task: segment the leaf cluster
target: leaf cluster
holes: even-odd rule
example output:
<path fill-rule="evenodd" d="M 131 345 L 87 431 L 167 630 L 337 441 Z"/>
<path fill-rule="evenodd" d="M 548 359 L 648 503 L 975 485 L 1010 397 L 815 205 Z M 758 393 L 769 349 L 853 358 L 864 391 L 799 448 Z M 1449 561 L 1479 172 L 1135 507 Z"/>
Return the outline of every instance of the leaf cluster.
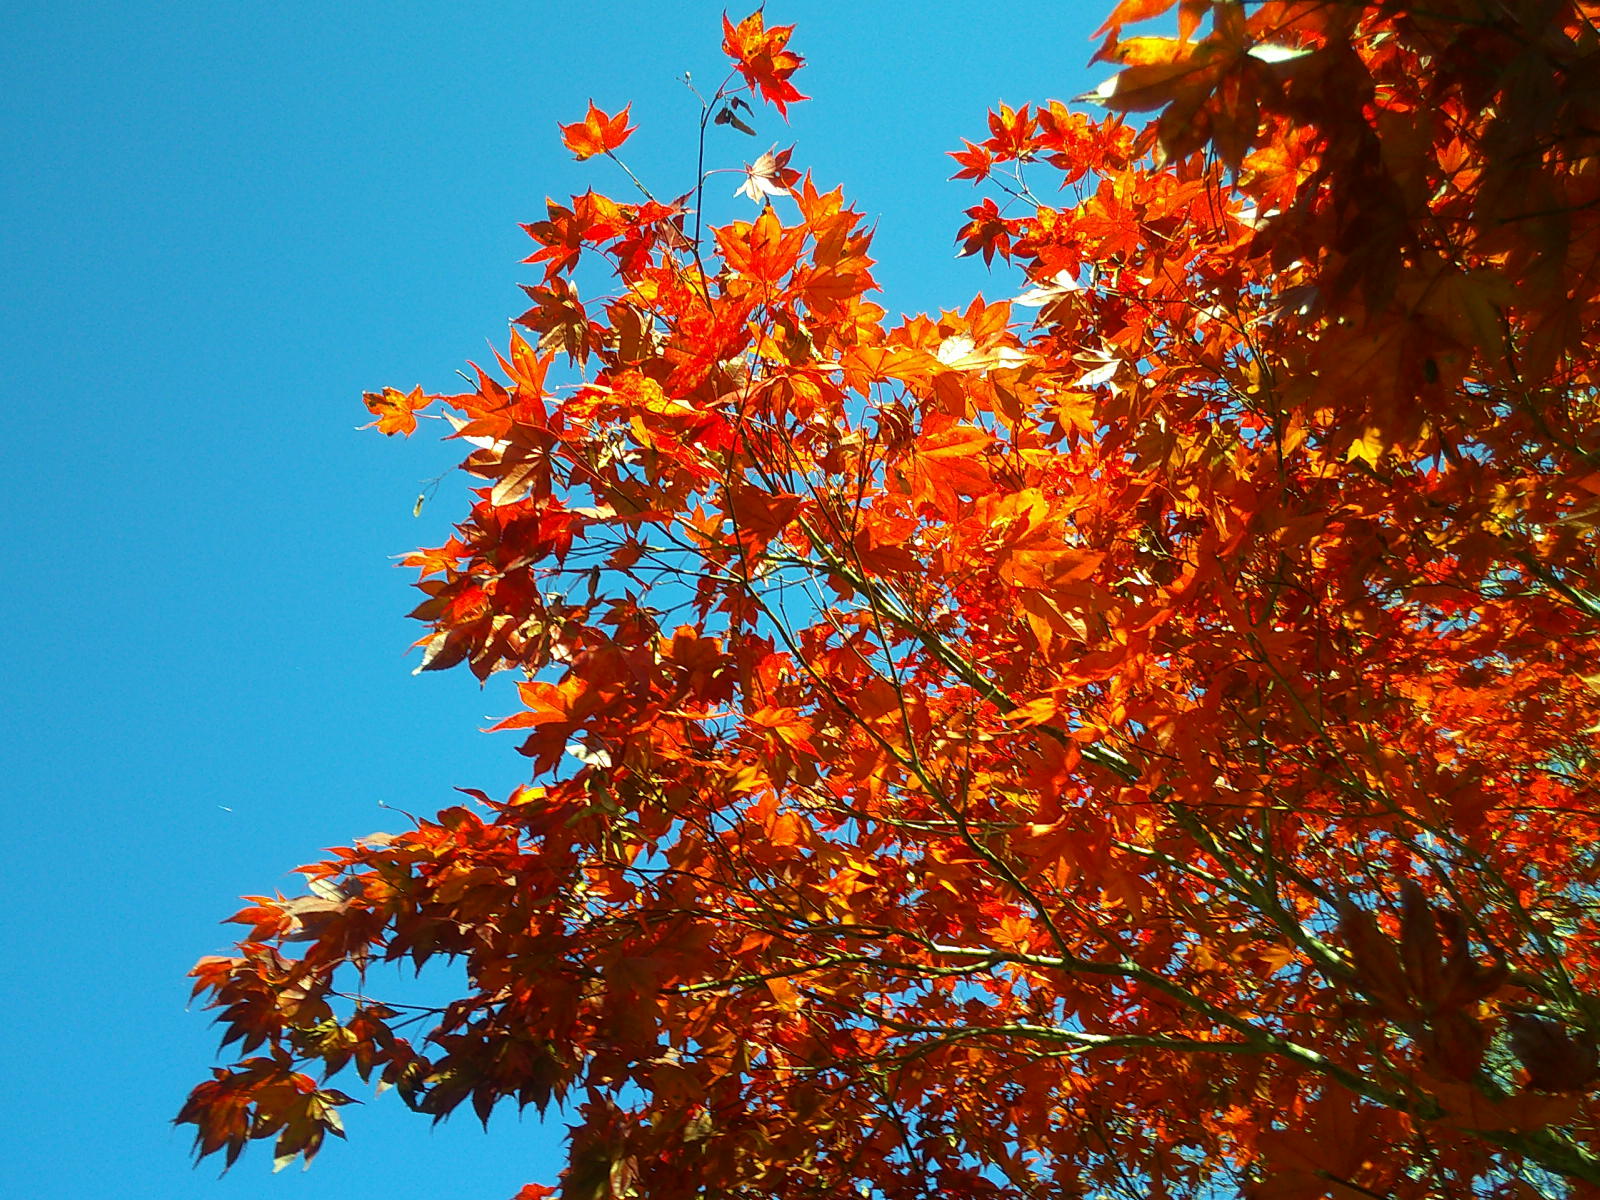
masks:
<path fill-rule="evenodd" d="M 955 152 L 958 174 L 987 189 L 957 236 L 962 250 L 1021 272 L 1021 295 L 894 321 L 874 302 L 870 231 L 839 190 L 824 190 L 775 148 L 743 172 L 757 215 L 701 230 L 707 171 L 676 201 L 577 195 L 527 226 L 537 278 L 504 354 L 461 395 L 369 394 L 380 431 L 407 434 L 430 403 L 445 412 L 474 486 L 470 511 L 445 545 L 418 551 L 422 670 L 515 671 L 521 706 L 502 721 L 533 770 L 530 785 L 334 851 L 308 868 L 309 897 L 252 897 L 238 951 L 195 972 L 247 1059 L 199 1086 L 183 1111 L 206 1154 L 276 1135 L 280 1157 L 312 1153 L 345 1099 L 299 1071 L 356 1069 L 437 1120 L 456 1108 L 558 1103 L 576 1116 L 561 1193 L 570 1200 L 812 1195 L 923 1196 L 1534 1196 L 1600 1186 L 1595 745 L 1600 712 L 1600 600 L 1594 579 L 1600 508 L 1600 43 L 1592 5 L 1551 0 L 1359 4 L 1180 0 L 1177 37 L 1122 37 L 1122 25 L 1167 13 L 1173 0 L 1123 0 L 1108 20 L 1097 117 L 1055 101 L 990 114 L 988 136 Z M 723 29 L 734 71 L 702 110 L 701 135 L 798 101 L 790 30 L 755 15 Z M 371 962 L 442 960 L 463 971 L 460 993 L 411 1041 L 361 984 Z M 614 155 L 631 129 L 593 108 L 562 134 L 577 156 Z"/>

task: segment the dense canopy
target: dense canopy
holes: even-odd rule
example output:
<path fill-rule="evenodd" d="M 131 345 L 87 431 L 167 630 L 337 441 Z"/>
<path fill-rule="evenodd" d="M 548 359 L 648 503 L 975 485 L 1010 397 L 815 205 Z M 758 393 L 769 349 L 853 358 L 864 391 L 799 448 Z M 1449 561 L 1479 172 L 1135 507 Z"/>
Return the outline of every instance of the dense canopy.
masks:
<path fill-rule="evenodd" d="M 1406 1197 L 1600 1195 L 1597 723 L 1599 718 L 1600 5 L 1585 1 L 1123 0 L 1105 26 L 1106 84 L 1077 102 L 1001 107 L 953 159 L 983 193 L 957 236 L 961 249 L 1014 269 L 1014 293 L 898 321 L 874 303 L 869 229 L 777 146 L 742 172 L 752 219 L 702 228 L 704 173 L 685 197 L 577 195 L 530 224 L 531 303 L 503 356 L 462 396 L 383 389 L 366 402 L 387 435 L 442 412 L 467 455 L 472 507 L 446 544 L 418 551 L 422 668 L 518 673 L 521 708 L 506 718 L 535 780 L 505 798 L 482 795 L 303 868 L 308 895 L 251 897 L 238 949 L 194 969 L 240 1059 L 197 1087 L 182 1112 L 206 1154 L 273 1139 L 280 1160 L 312 1155 L 350 1097 L 323 1079 L 355 1072 L 425 1114 L 558 1102 L 574 1126 L 560 1189 L 563 1200 L 1129 1196 Z M 792 31 L 755 13 L 722 29 L 733 72 L 704 105 L 701 132 L 801 103 Z M 448 961 L 456 998 L 418 1015 L 367 991 L 369 963 Z M 630 117 L 593 108 L 561 133 L 577 158 L 625 156 Z M 1135 20 L 1176 17 L 1176 36 L 1124 35 Z"/>

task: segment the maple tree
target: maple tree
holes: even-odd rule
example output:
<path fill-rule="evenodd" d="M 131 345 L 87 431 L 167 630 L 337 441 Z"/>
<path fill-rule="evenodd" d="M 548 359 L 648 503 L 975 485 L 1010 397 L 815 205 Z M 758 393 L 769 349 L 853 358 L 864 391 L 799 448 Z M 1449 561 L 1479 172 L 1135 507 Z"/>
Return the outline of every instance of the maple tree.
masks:
<path fill-rule="evenodd" d="M 183 1110 L 203 1155 L 273 1139 L 280 1161 L 313 1154 L 351 1097 L 324 1081 L 350 1068 L 427 1115 L 557 1101 L 574 1118 L 564 1200 L 741 1196 L 1485 1196 L 1600 1195 L 1600 993 L 1596 531 L 1600 524 L 1600 6 L 1588 1 L 1122 0 L 1102 31 L 1110 78 L 1079 105 L 1002 106 L 954 160 L 989 195 L 968 211 L 960 247 L 1021 272 L 1026 326 L 1005 299 L 892 322 L 877 304 L 863 219 L 775 148 L 743 171 L 755 217 L 701 230 L 704 170 L 683 199 L 619 201 L 589 190 L 527 227 L 539 276 L 505 354 L 465 395 L 369 394 L 379 430 L 407 434 L 436 405 L 468 448 L 472 511 L 442 547 L 419 551 L 423 670 L 518 671 L 521 708 L 499 723 L 532 762 L 534 783 L 341 848 L 302 870 L 308 895 L 251 897 L 238 949 L 193 972 L 242 1058 L 196 1088 Z M 755 14 L 722 30 L 735 72 L 704 104 L 700 134 L 800 102 L 791 32 Z M 432 959 L 465 968 L 457 999 L 416 1015 L 372 995 L 371 964 Z M 594 106 L 562 135 L 577 157 L 616 156 L 632 128 Z M 1123 25 L 1172 14 L 1177 36 L 1124 36 Z"/>

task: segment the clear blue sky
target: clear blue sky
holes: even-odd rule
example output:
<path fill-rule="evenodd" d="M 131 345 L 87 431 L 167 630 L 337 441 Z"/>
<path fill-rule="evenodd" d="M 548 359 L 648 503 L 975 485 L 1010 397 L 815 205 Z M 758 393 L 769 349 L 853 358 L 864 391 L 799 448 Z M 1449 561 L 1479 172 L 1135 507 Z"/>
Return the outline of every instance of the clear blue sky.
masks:
<path fill-rule="evenodd" d="M 213 1059 L 216 1038 L 205 1013 L 186 1011 L 186 968 L 228 942 L 219 921 L 244 893 L 299 889 L 285 871 L 352 837 L 405 823 L 380 805 L 431 813 L 468 785 L 501 795 L 526 775 L 512 742 L 477 730 L 512 707 L 507 688 L 480 689 L 464 671 L 412 678 L 409 576 L 390 557 L 442 539 L 463 508 L 461 477 L 449 477 L 418 520 L 410 512 L 421 485 L 458 457 L 425 427 L 407 444 L 362 432 L 361 391 L 387 385 L 458 391 L 454 370 L 504 340 L 530 245 L 516 224 L 541 216 L 544 196 L 627 188 L 610 163 L 575 164 L 559 144 L 554 123 L 634 101 L 629 164 L 668 195 L 689 189 L 696 107 L 677 77 L 722 78 L 718 3 L 388 2 L 11 0 L 0 9 L 0 391 L 8 416 L 3 452 L 5 686 L 0 755 L 5 790 L 7 907 L 0 929 L 0 1110 L 6 1195 L 35 1198 L 504 1197 L 559 1168 L 562 1125 L 497 1115 L 487 1136 L 465 1114 L 433 1131 L 390 1096 L 346 1111 L 351 1142 L 331 1144 L 310 1170 L 270 1175 L 270 1154 L 255 1146 L 228 1176 L 188 1165 L 189 1134 L 167 1123 Z M 763 112 L 759 140 L 717 130 L 710 165 L 736 166 L 777 140 L 878 223 L 879 276 L 890 311 L 930 311 L 1018 291 L 1011 274 L 953 258 L 953 235 L 974 195 L 942 153 L 982 134 L 988 107 L 1081 93 L 1103 74 L 1084 69 L 1104 3 L 1030 5 L 772 0 L 768 21 L 799 24 L 792 45 L 808 58 L 790 128 Z"/>

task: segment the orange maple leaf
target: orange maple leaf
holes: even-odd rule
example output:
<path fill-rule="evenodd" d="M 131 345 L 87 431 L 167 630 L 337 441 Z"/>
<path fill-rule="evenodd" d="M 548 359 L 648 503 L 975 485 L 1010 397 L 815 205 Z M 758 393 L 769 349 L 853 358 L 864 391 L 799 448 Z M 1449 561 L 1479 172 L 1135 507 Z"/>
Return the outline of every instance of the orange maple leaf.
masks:
<path fill-rule="evenodd" d="M 803 57 L 786 48 L 793 24 L 765 29 L 763 12 L 758 10 L 735 25 L 723 16 L 724 36 L 723 49 L 731 57 L 748 84 L 766 100 L 774 105 L 787 121 L 787 104 L 810 98 L 798 92 L 788 78 L 805 63 Z"/>
<path fill-rule="evenodd" d="M 947 152 L 948 156 L 954 158 L 963 168 L 950 179 L 970 178 L 977 183 L 988 177 L 994 162 L 994 155 L 984 146 L 975 144 L 967 139 L 963 139 L 966 150 Z"/>
<path fill-rule="evenodd" d="M 427 396 L 419 385 L 409 393 L 402 393 L 396 389 L 387 387 L 377 393 L 364 393 L 363 398 L 366 407 L 378 419 L 361 428 L 371 428 L 375 426 L 386 435 L 398 433 L 408 436 L 417 428 L 416 410 L 426 407 L 437 397 Z"/>
<path fill-rule="evenodd" d="M 809 740 L 813 730 L 812 723 L 792 707 L 768 705 L 748 714 L 749 724 L 762 728 L 768 736 L 793 749 L 808 754 L 817 753 Z"/>
<path fill-rule="evenodd" d="M 560 126 L 563 143 L 581 161 L 602 153 L 610 153 L 622 145 L 637 127 L 627 125 L 631 104 L 612 117 L 597 108 L 591 99 L 584 121 Z"/>
<path fill-rule="evenodd" d="M 1109 30 L 1114 31 L 1124 24 L 1141 22 L 1161 15 L 1171 8 L 1177 0 L 1122 0 L 1092 36 L 1098 37 Z"/>

